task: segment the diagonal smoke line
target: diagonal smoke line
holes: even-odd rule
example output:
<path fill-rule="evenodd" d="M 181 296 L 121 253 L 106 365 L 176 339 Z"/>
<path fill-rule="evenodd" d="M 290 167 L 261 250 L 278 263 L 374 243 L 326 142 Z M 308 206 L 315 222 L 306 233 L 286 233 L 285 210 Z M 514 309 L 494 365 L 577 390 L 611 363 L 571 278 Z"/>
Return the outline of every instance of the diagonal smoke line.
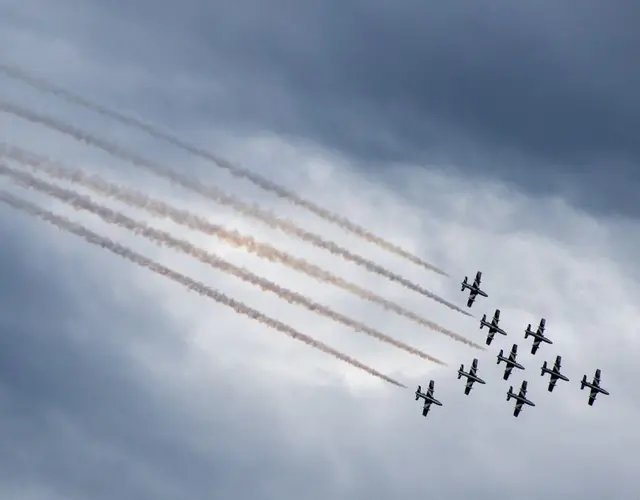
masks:
<path fill-rule="evenodd" d="M 77 235 L 89 243 L 99 246 L 140 266 L 182 285 L 188 289 L 233 309 L 237 313 L 251 318 L 269 327 L 318 349 L 395 386 L 406 388 L 403 384 L 307 335 L 300 332 L 285 324 L 266 315 L 195 280 L 162 265 L 124 246 L 110 240 L 93 232 L 81 225 L 43 209 L 31 203 L 0 190 L 0 201 L 13 208 L 46 221 L 64 231 Z"/>
<path fill-rule="evenodd" d="M 61 188 L 41 180 L 25 172 L 16 171 L 0 163 L 0 175 L 7 176 L 22 186 L 36 190 L 65 202 L 77 210 L 85 210 L 98 216 L 106 222 L 127 229 L 137 235 L 145 237 L 160 246 L 167 247 L 190 256 L 205 264 L 234 276 L 262 289 L 275 294 L 290 303 L 299 305 L 360 332 L 392 345 L 421 358 L 441 365 L 447 365 L 438 359 L 337 312 L 302 295 L 284 288 L 241 267 L 232 264 L 186 241 L 175 238 L 167 232 L 155 229 L 143 223 L 132 219 L 120 213 L 95 203 L 89 198 L 73 191 Z"/>
<path fill-rule="evenodd" d="M 485 350 L 485 348 L 431 321 L 408 310 L 397 304 L 337 276 L 311 263 L 281 251 L 265 243 L 258 242 L 254 238 L 209 222 L 204 218 L 174 207 L 169 204 L 150 197 L 140 192 L 110 183 L 95 174 L 91 174 L 50 161 L 46 158 L 23 149 L 0 142 L 0 156 L 5 155 L 36 170 L 59 180 L 68 181 L 92 190 L 98 194 L 112 198 L 133 207 L 145 210 L 157 216 L 166 217 L 174 222 L 209 235 L 215 236 L 237 247 L 241 247 L 267 260 L 283 264 L 324 282 L 330 283 L 414 321 L 419 324 L 477 349 Z"/>
<path fill-rule="evenodd" d="M 319 236 L 309 232 L 284 219 L 278 218 L 271 213 L 263 210 L 256 204 L 248 204 L 243 202 L 212 185 L 204 185 L 200 182 L 191 180 L 109 142 L 55 119 L 4 101 L 0 101 L 0 110 L 69 135 L 77 140 L 98 148 L 116 157 L 130 162 L 139 167 L 188 189 L 198 193 L 216 202 L 230 207 L 239 213 L 259 220 L 290 235 L 295 236 L 318 247 L 329 251 L 345 259 L 358 264 L 373 272 L 385 277 L 467 316 L 472 316 L 470 313 L 424 288 L 358 255 L 354 254 L 332 242 L 324 240 Z"/>
<path fill-rule="evenodd" d="M 183 150 L 207 160 L 228 171 L 234 176 L 248 180 L 259 187 L 293 203 L 338 226 L 388 251 L 406 259 L 424 268 L 444 276 L 449 276 L 446 272 L 358 225 L 341 215 L 332 212 L 310 201 L 304 199 L 294 192 L 281 186 L 258 174 L 247 169 L 234 164 L 210 152 L 191 144 L 177 137 L 140 120 L 91 101 L 75 93 L 57 86 L 43 79 L 29 75 L 23 70 L 14 66 L 0 64 L 0 71 L 12 78 L 18 79 L 39 90 L 53 94 L 70 102 L 94 111 L 102 115 L 113 119 L 121 123 L 145 132 L 155 138 L 169 143 Z"/>

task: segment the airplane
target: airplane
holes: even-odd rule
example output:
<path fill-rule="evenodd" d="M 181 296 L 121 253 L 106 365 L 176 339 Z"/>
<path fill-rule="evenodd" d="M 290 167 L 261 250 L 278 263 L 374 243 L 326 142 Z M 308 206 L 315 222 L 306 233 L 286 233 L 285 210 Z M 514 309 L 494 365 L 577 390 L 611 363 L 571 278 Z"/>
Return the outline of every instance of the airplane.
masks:
<path fill-rule="evenodd" d="M 467 379 L 465 390 L 465 394 L 469 395 L 472 388 L 474 382 L 477 382 L 481 384 L 487 383 L 476 375 L 478 363 L 478 359 L 474 358 L 472 364 L 470 371 L 468 373 L 464 372 L 464 366 L 462 363 L 458 372 L 458 380 L 464 375 Z"/>
<path fill-rule="evenodd" d="M 513 393 L 513 386 L 510 387 L 507 393 L 507 402 L 513 397 L 516 401 L 515 408 L 513 413 L 514 417 L 518 417 L 524 404 L 534 407 L 535 405 L 533 402 L 526 398 L 527 388 L 527 381 L 523 381 L 520 388 L 519 394 Z"/>
<path fill-rule="evenodd" d="M 554 343 L 546 337 L 544 335 L 546 321 L 543 317 L 540 322 L 536 332 L 531 331 L 531 325 L 530 323 L 525 331 L 525 340 L 529 336 L 534 336 L 533 346 L 532 344 L 531 354 L 535 354 L 540 346 L 541 342 L 544 342 L 550 344 Z"/>
<path fill-rule="evenodd" d="M 480 322 L 480 330 L 486 325 L 489 329 L 486 341 L 486 345 L 490 345 L 494 337 L 495 333 L 499 333 L 506 336 L 507 334 L 503 329 L 498 326 L 500 318 L 500 310 L 496 308 L 493 318 L 491 322 L 487 322 L 486 314 L 484 314 Z"/>
<path fill-rule="evenodd" d="M 592 383 L 587 382 L 586 375 L 584 375 L 581 384 L 581 391 L 586 387 L 591 388 L 588 403 L 591 407 L 595 401 L 597 394 L 601 393 L 605 395 L 610 395 L 608 391 L 600 387 L 601 373 L 601 369 L 596 369 L 593 381 Z"/>
<path fill-rule="evenodd" d="M 464 280 L 461 284 L 462 285 L 461 292 L 469 288 L 470 292 L 469 298 L 467 304 L 468 308 L 472 306 L 477 296 L 480 295 L 484 297 L 488 297 L 487 293 L 483 291 L 479 288 L 481 282 L 482 272 L 478 271 L 473 284 L 468 284 L 468 277 L 465 275 Z"/>
<path fill-rule="evenodd" d="M 541 376 L 544 376 L 546 372 L 551 375 L 550 380 L 548 387 L 548 391 L 552 392 L 558 380 L 569 381 L 569 378 L 564 375 L 560 373 L 561 363 L 561 356 L 557 355 L 553 368 L 550 370 L 547 366 L 547 362 L 545 360 L 541 369 Z"/>
<path fill-rule="evenodd" d="M 506 363 L 505 371 L 503 376 L 504 380 L 508 380 L 513 368 L 517 368 L 523 370 L 526 368 L 517 362 L 516 363 L 517 349 L 517 345 L 513 344 L 508 358 L 504 357 L 503 349 L 501 349 L 497 357 L 497 365 L 502 361 Z"/>
<path fill-rule="evenodd" d="M 423 398 L 425 401 L 423 408 L 422 415 L 426 417 L 430 409 L 432 403 L 442 407 L 442 403 L 437 400 L 433 397 L 434 389 L 434 380 L 430 380 L 428 390 L 426 394 L 421 392 L 421 386 L 419 385 L 415 394 L 416 402 L 419 398 Z"/>

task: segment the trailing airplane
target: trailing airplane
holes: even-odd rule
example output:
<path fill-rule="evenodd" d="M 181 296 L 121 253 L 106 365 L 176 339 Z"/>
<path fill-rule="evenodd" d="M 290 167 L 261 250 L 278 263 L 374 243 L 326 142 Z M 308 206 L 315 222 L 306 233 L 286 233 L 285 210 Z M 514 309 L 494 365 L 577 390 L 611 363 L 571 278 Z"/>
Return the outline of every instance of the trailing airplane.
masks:
<path fill-rule="evenodd" d="M 478 271 L 473 284 L 468 284 L 468 277 L 466 276 L 461 284 L 462 286 L 461 291 L 468 289 L 470 290 L 470 294 L 468 299 L 467 306 L 470 307 L 472 306 L 475 300 L 478 295 L 485 297 L 488 297 L 487 293 L 483 291 L 479 288 L 481 281 L 482 276 L 482 272 Z"/>
<path fill-rule="evenodd" d="M 505 362 L 506 366 L 503 378 L 504 380 L 508 380 L 513 368 L 517 368 L 523 370 L 526 368 L 517 362 L 516 363 L 517 351 L 517 345 L 513 344 L 508 358 L 504 357 L 503 349 L 501 349 L 497 357 L 497 364 L 500 364 L 501 361 Z"/>
<path fill-rule="evenodd" d="M 465 394 L 469 395 L 475 381 L 481 384 L 485 384 L 486 382 L 477 376 L 478 359 L 474 358 L 469 372 L 464 372 L 464 366 L 462 363 L 458 372 L 458 380 L 464 375 L 467 379 L 465 390 Z"/>
<path fill-rule="evenodd" d="M 530 323 L 525 331 L 525 339 L 530 336 L 534 337 L 531 353 L 535 355 L 542 341 L 549 344 L 554 344 L 551 340 L 544 336 L 544 334 L 546 323 L 546 321 L 543 317 L 540 322 L 536 332 L 531 330 L 531 325 Z"/>
<path fill-rule="evenodd" d="M 588 403 L 591 407 L 595 401 L 597 394 L 601 393 L 605 395 L 610 395 L 608 391 L 600 387 L 601 373 L 601 369 L 596 369 L 593 381 L 592 383 L 587 382 L 586 375 L 584 375 L 581 384 L 581 391 L 586 387 L 590 387 L 590 393 Z"/>
<path fill-rule="evenodd" d="M 541 376 L 544 376 L 546 372 L 551 375 L 550 380 L 548 387 L 548 391 L 552 392 L 558 380 L 569 381 L 569 378 L 564 375 L 560 373 L 561 363 L 561 356 L 557 355 L 554 365 L 551 370 L 547 367 L 547 363 L 545 360 L 541 369 Z"/>
<path fill-rule="evenodd" d="M 515 408 L 513 413 L 514 417 L 518 417 L 524 404 L 534 407 L 535 405 L 533 402 L 526 398 L 527 388 L 527 381 L 523 381 L 520 388 L 519 394 L 513 393 L 513 386 L 510 387 L 507 393 L 507 402 L 513 397 L 516 401 Z"/>
<path fill-rule="evenodd" d="M 491 322 L 487 322 L 487 318 L 485 313 L 480 321 L 480 330 L 486 325 L 489 329 L 486 341 L 486 345 L 490 345 L 494 337 L 495 333 L 499 333 L 506 336 L 507 334 L 503 329 L 498 326 L 500 318 L 500 310 L 496 308 L 493 318 Z"/>
<path fill-rule="evenodd" d="M 426 417 L 431 407 L 431 404 L 434 404 L 438 406 L 442 406 L 442 403 L 437 400 L 433 397 L 434 389 L 434 382 L 435 381 L 431 380 L 426 394 L 421 392 L 421 386 L 419 385 L 415 393 L 416 402 L 419 398 L 423 398 L 425 400 L 423 408 L 422 415 Z"/>

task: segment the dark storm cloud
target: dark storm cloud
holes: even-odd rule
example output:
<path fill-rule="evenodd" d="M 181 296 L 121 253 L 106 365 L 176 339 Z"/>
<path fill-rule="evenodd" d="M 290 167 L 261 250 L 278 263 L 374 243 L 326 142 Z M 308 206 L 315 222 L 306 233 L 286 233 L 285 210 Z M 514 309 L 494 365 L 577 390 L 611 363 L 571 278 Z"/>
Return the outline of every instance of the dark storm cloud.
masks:
<path fill-rule="evenodd" d="M 169 88 L 177 75 L 186 75 L 199 83 L 180 101 L 204 121 L 218 120 L 304 135 L 371 162 L 398 161 L 442 161 L 455 163 L 465 174 L 499 176 L 539 195 L 561 190 L 567 196 L 594 209 L 639 213 L 640 207 L 635 201 L 640 178 L 636 165 L 640 160 L 640 63 L 638 59 L 640 9 L 632 2 L 472 2 L 362 1 L 301 3 L 286 0 L 227 2 L 186 1 L 177 6 L 174 2 L 97 2 L 80 10 L 69 8 L 69 29 L 90 42 L 83 50 L 113 64 L 141 65 Z M 223 87 L 222 99 L 216 94 L 214 82 Z M 173 124 L 184 116 L 174 110 Z M 142 109 L 149 97 L 137 103 Z"/>

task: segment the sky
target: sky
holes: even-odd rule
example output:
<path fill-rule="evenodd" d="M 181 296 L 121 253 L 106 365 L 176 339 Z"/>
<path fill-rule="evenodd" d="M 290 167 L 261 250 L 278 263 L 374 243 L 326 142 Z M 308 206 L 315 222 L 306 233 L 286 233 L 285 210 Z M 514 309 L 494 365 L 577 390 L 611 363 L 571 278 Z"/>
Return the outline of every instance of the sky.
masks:
<path fill-rule="evenodd" d="M 136 168 L 131 164 L 48 128 L 0 111 L 2 140 L 144 192 L 309 261 L 483 345 L 479 317 L 500 308 L 507 337 L 497 336 L 486 352 L 473 349 L 338 288 L 176 224 L 84 190 L 95 201 L 158 228 L 447 362 L 446 368 L 425 361 L 83 212 L 2 179 L 2 189 L 67 217 L 293 327 L 406 384 L 408 389 L 394 387 L 30 216 L 1 205 L 0 424 L 0 497 L 10 499 L 75 499 L 328 498 L 494 498 L 630 498 L 635 489 L 634 465 L 640 438 L 636 423 L 640 402 L 633 379 L 637 371 L 640 276 L 637 131 L 640 124 L 640 68 L 636 57 L 638 8 L 627 2 L 428 2 L 253 2 L 104 2 L 5 0 L 0 6 L 0 64 L 12 64 L 96 102 L 140 118 L 261 175 L 353 221 L 447 271 L 450 278 L 422 269 L 174 146 L 0 74 L 3 100 L 69 123 L 206 184 L 211 183 L 373 261 L 464 308 L 459 281 L 481 269 L 488 298 L 478 298 L 468 317 L 340 258 Z M 526 369 L 505 382 L 495 356 L 515 343 Z M 485 383 L 466 397 L 455 371 L 476 357 Z M 560 353 L 568 378 L 549 393 L 539 367 Z M 434 407 L 425 420 L 412 392 L 433 378 L 442 407 Z M 611 392 L 589 407 L 578 382 L 602 368 L 602 385 Z M 532 356 L 523 330 L 543 317 L 552 342 Z M 527 379 L 532 402 L 516 420 L 505 392 Z"/>

